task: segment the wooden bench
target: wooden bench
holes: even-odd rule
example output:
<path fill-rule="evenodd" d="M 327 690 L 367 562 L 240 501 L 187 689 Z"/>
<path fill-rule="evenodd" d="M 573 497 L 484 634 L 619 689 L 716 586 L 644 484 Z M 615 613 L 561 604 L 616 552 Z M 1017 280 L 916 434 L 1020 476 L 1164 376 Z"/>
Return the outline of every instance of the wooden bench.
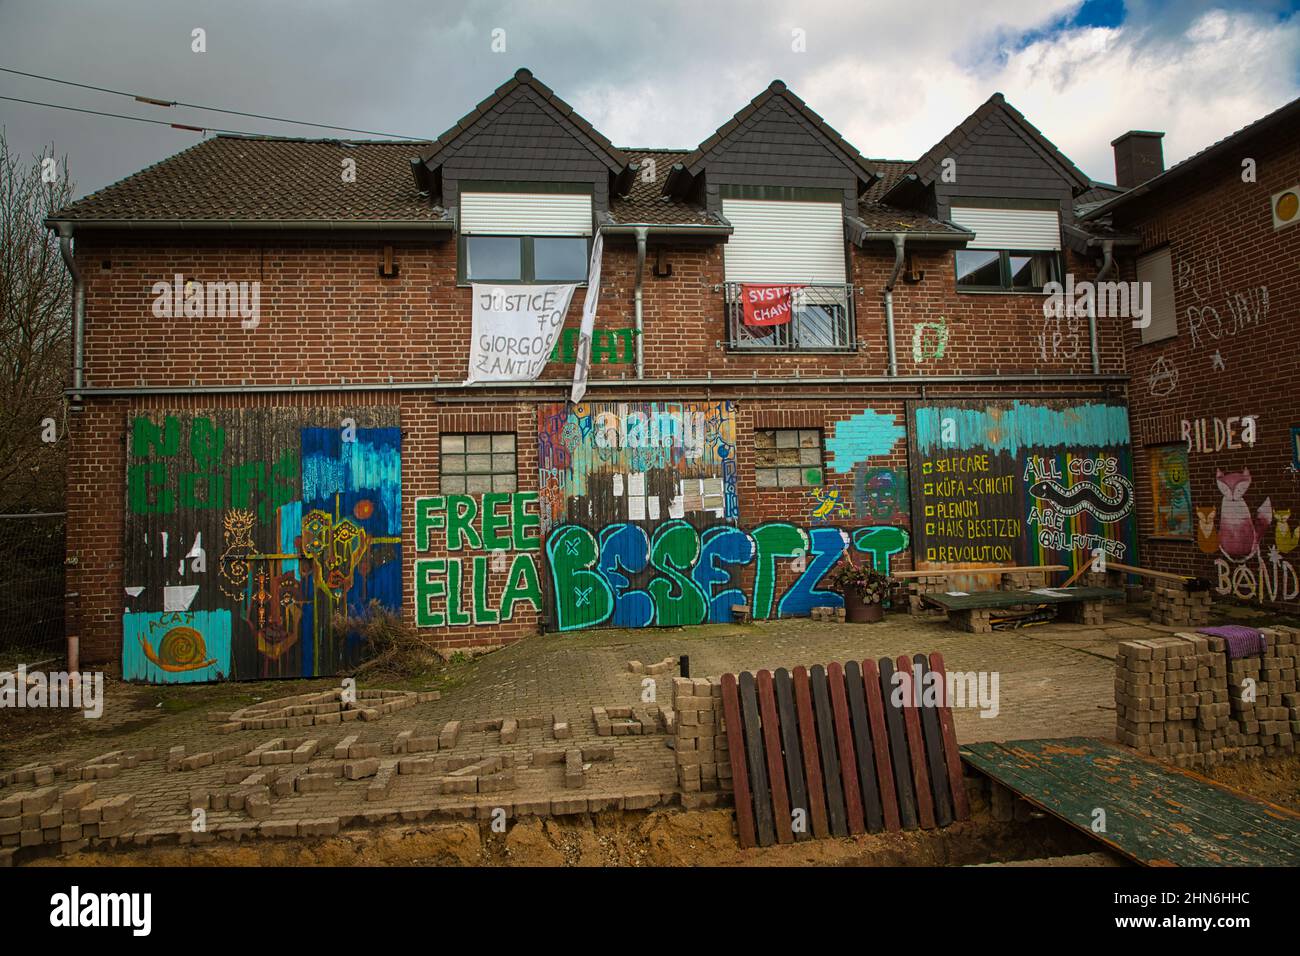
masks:
<path fill-rule="evenodd" d="M 909 612 L 915 616 L 927 610 L 923 597 L 927 593 L 969 589 L 982 591 L 996 588 L 1004 590 L 1029 589 L 1049 585 L 1049 575 L 1058 572 L 1069 572 L 1066 565 L 1032 565 L 1028 566 L 996 566 L 945 568 L 892 572 L 891 577 L 907 583 L 909 599 Z M 974 586 L 967 584 L 968 580 L 976 582 Z"/>
<path fill-rule="evenodd" d="M 976 633 L 991 633 L 997 612 L 1023 608 L 1027 609 L 1050 605 L 1060 607 L 1059 619 L 1084 624 L 1097 625 L 1102 624 L 1104 601 L 1124 597 L 1123 590 L 1103 587 L 1070 587 L 1066 588 L 1026 590 L 1022 589 L 964 593 L 930 592 L 922 595 L 922 600 L 946 610 L 950 624 L 955 628 Z"/>
<path fill-rule="evenodd" d="M 1155 624 L 1178 627 L 1194 628 L 1204 626 L 1209 623 L 1211 596 L 1209 583 L 1196 578 L 1167 572 L 1162 572 L 1107 560 L 1104 578 L 1107 585 L 1118 583 L 1123 575 L 1133 575 L 1146 578 L 1152 582 L 1151 597 L 1151 621 Z M 1089 580 L 1101 579 L 1103 575 L 1091 574 Z"/>

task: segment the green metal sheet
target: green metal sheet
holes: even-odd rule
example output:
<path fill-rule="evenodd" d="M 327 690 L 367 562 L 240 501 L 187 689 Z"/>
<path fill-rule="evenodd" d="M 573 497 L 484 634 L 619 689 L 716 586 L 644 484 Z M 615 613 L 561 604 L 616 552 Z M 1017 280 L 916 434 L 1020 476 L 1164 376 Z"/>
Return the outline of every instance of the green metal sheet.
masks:
<path fill-rule="evenodd" d="M 963 745 L 961 755 L 968 764 L 1045 810 L 1138 863 L 1151 866 L 1294 866 L 1300 864 L 1300 814 L 1147 757 L 1112 742 L 1091 738 L 1063 738 Z M 1097 829 L 1098 811 L 1104 811 L 1104 830 Z"/>
<path fill-rule="evenodd" d="M 949 610 L 961 610 L 1006 607 L 1029 605 L 1073 603 L 1084 600 L 1099 600 L 1122 599 L 1126 596 L 1121 590 L 1101 587 L 1074 587 L 1066 589 L 1055 589 L 1063 592 L 1059 595 L 1044 594 L 1029 590 L 1011 590 L 980 592 L 958 595 L 941 592 L 924 593 L 923 599 Z"/>

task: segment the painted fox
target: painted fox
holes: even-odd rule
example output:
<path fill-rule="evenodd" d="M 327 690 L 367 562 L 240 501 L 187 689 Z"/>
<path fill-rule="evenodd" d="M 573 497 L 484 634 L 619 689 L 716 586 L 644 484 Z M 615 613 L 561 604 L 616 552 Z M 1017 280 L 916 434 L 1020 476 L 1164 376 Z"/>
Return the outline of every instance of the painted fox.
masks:
<path fill-rule="evenodd" d="M 1222 551 L 1229 559 L 1244 560 L 1256 553 L 1273 517 L 1271 499 L 1266 499 L 1253 517 L 1243 497 L 1251 485 L 1251 476 L 1248 468 L 1243 468 L 1240 472 L 1226 473 L 1216 469 L 1216 483 L 1223 496 L 1220 508 L 1220 521 L 1219 544 Z"/>

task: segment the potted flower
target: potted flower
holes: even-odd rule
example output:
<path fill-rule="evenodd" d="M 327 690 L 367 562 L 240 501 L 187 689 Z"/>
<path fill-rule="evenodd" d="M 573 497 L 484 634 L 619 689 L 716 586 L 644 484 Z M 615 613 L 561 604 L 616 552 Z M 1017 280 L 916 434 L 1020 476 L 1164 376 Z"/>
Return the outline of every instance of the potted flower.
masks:
<path fill-rule="evenodd" d="M 846 610 L 845 617 L 847 622 L 862 623 L 872 623 L 883 619 L 882 603 L 888 591 L 891 581 L 888 576 L 867 565 L 859 565 L 846 558 L 839 563 L 828 579 L 829 583 L 844 596 Z"/>

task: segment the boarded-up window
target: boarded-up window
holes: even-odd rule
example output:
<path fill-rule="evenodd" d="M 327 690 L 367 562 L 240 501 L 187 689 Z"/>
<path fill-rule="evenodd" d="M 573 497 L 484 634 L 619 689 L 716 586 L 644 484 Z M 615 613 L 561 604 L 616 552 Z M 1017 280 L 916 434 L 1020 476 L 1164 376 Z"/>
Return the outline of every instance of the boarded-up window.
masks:
<path fill-rule="evenodd" d="M 1166 247 L 1139 257 L 1137 264 L 1137 278 L 1139 282 L 1150 283 L 1150 324 L 1140 331 L 1143 344 L 1177 336 L 1177 322 L 1172 271 L 1172 259 L 1170 249 Z"/>
<path fill-rule="evenodd" d="M 782 429 L 778 430 L 758 430 L 755 435 L 756 486 L 760 488 L 776 488 L 818 486 L 822 484 L 822 433 L 815 429 Z"/>
<path fill-rule="evenodd" d="M 1190 486 L 1188 475 L 1188 452 L 1185 443 L 1151 446 L 1149 458 L 1151 491 L 1152 495 L 1153 533 L 1160 536 L 1183 537 L 1190 538 L 1192 534 L 1192 508 Z"/>
<path fill-rule="evenodd" d="M 442 434 L 441 439 L 441 491 L 447 494 L 480 494 L 492 492 L 516 492 L 516 436 L 512 433 L 494 433 L 490 434 Z"/>

